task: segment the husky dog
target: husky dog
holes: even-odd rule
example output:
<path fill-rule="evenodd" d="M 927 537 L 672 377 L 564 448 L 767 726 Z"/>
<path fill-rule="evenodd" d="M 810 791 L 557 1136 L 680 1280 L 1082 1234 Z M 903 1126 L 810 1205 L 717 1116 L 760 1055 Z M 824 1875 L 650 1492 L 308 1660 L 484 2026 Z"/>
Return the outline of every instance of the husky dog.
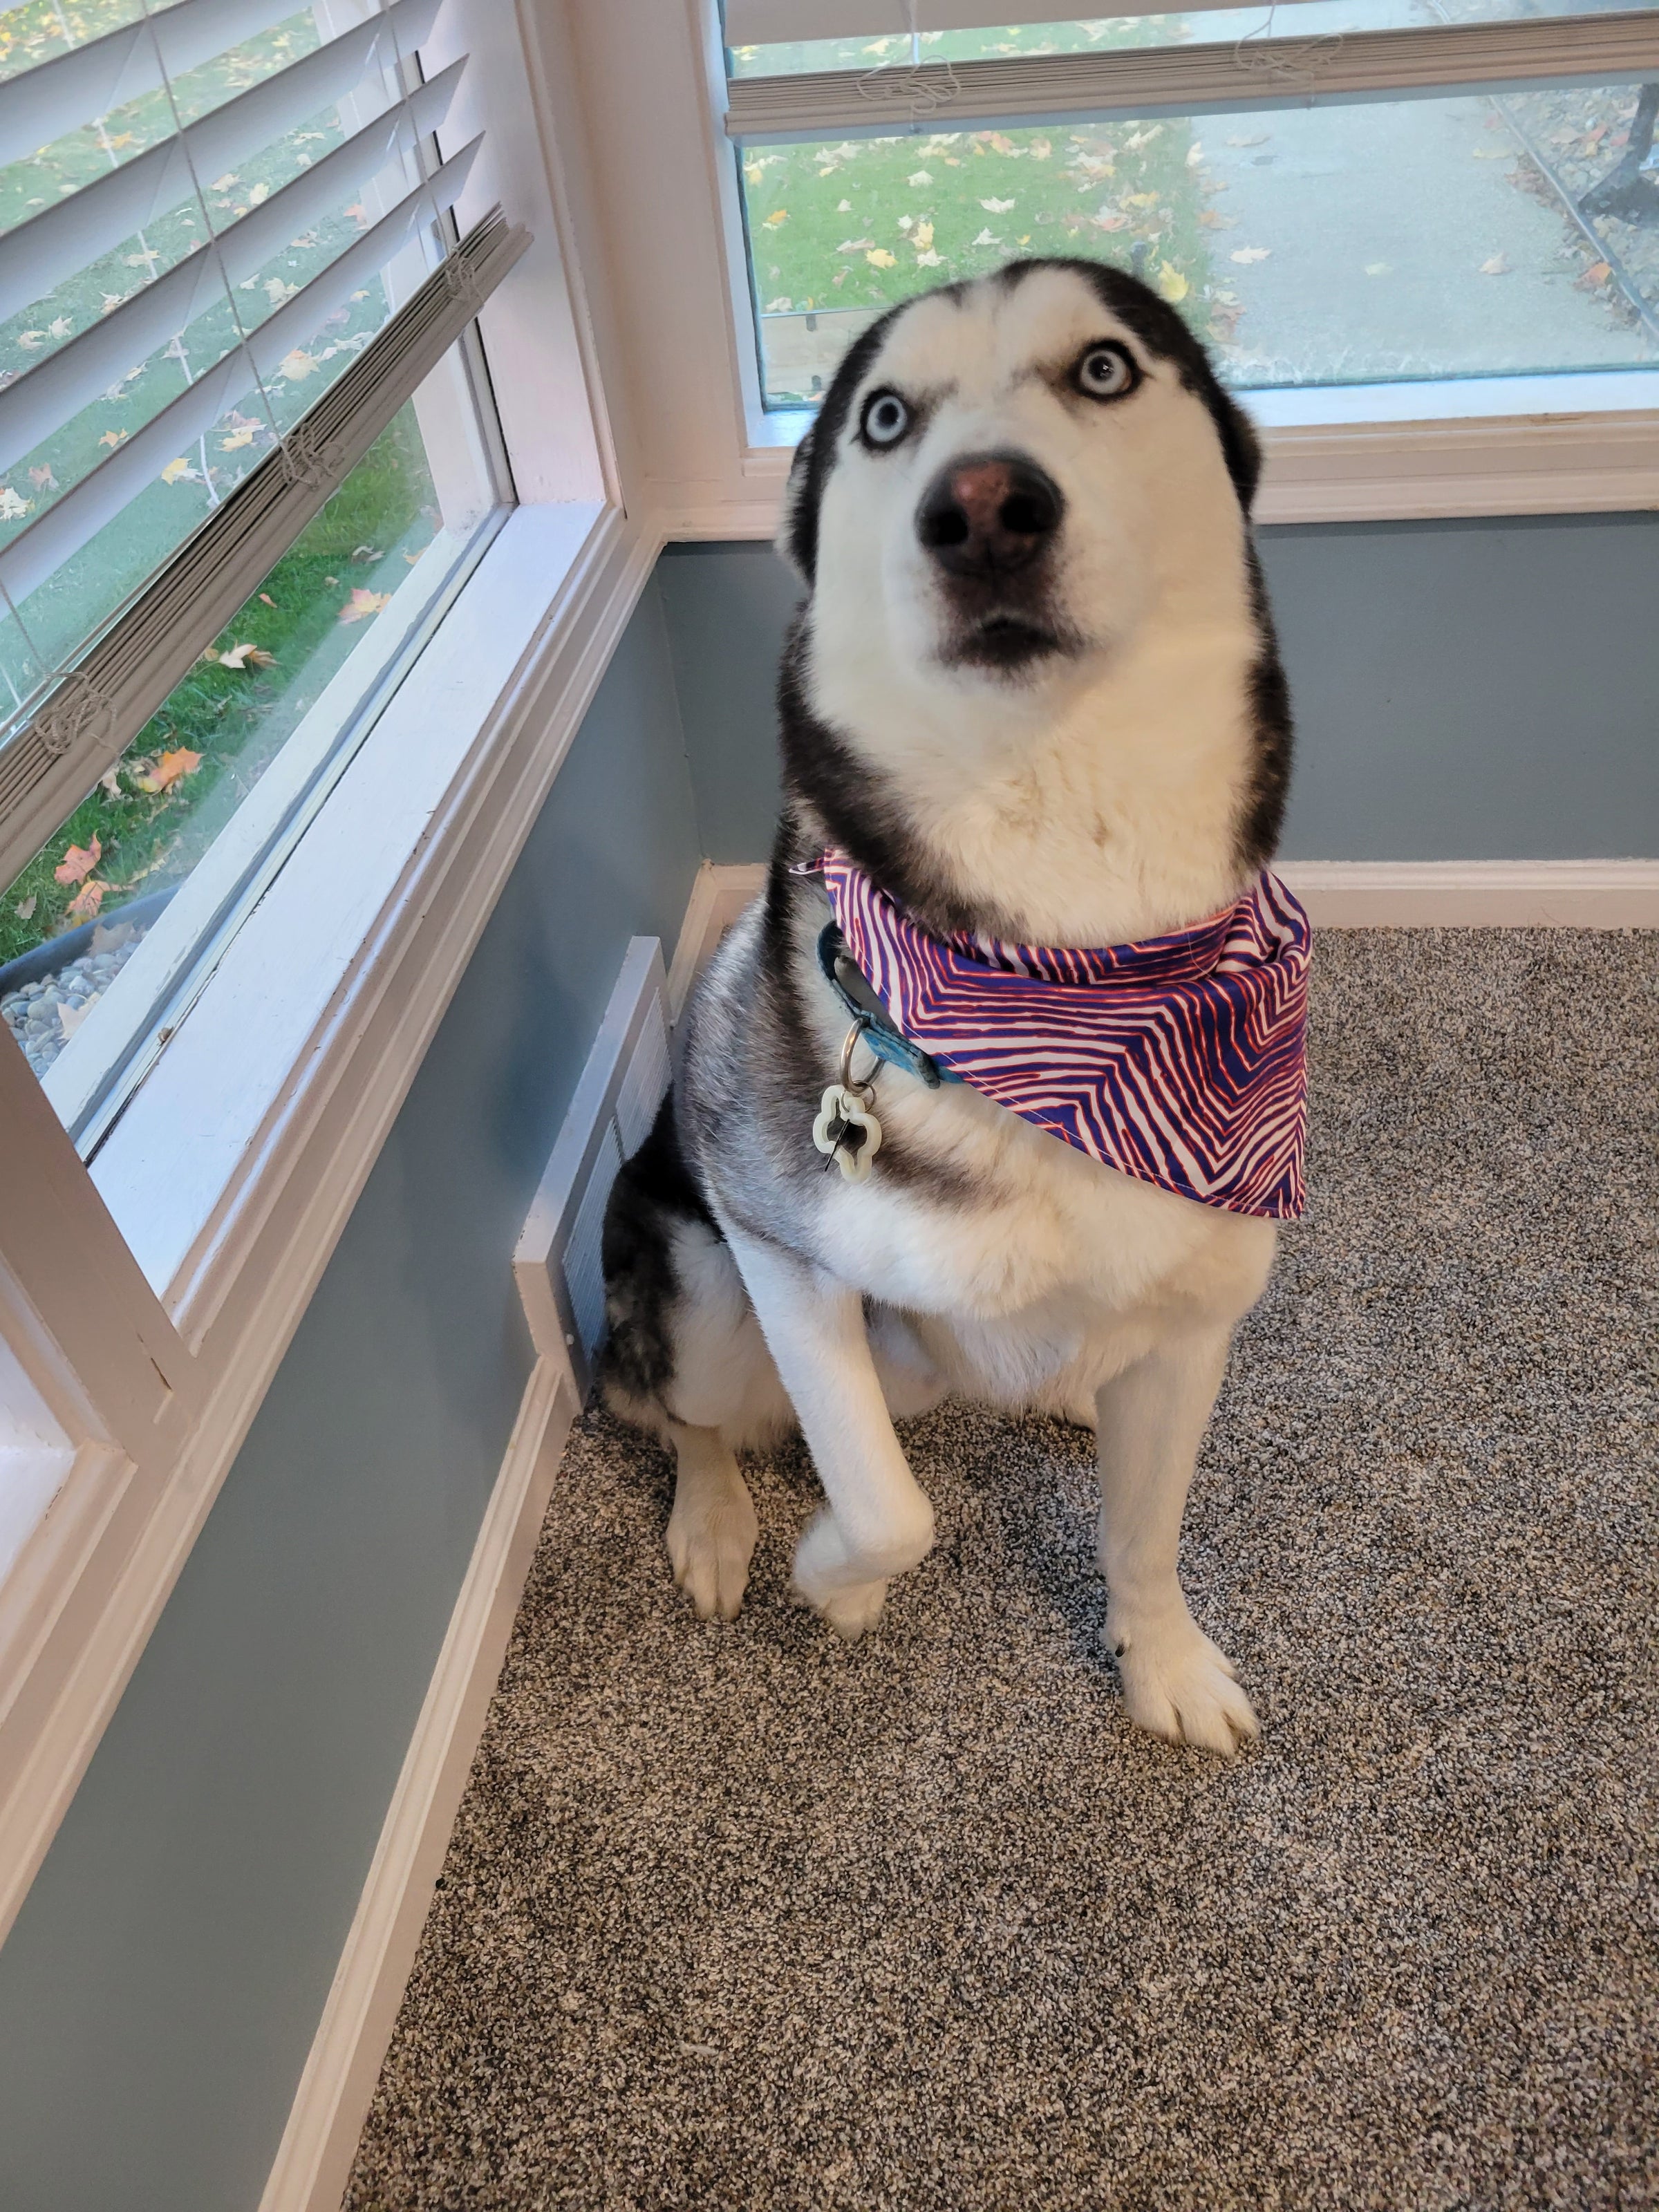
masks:
<path fill-rule="evenodd" d="M 1188 927 L 1241 897 L 1275 848 L 1291 750 L 1287 697 L 1247 520 L 1260 465 L 1255 437 L 1178 315 L 1136 280 L 1085 260 L 1028 260 L 893 308 L 854 343 L 794 460 L 780 544 L 806 589 L 785 647 L 780 695 L 786 800 L 764 895 L 726 934 L 690 1007 L 681 1073 L 650 1137 L 617 1181 L 605 1226 L 609 1405 L 673 1446 L 678 1472 L 666 1540 L 676 1578 L 702 1616 L 733 1617 L 743 1596 L 757 1524 L 735 1453 L 800 1426 L 827 1497 L 795 1553 L 795 1591 L 848 1638 L 871 1628 L 893 1580 L 924 1559 L 935 1523 L 893 1426 L 950 1394 L 1059 1414 L 1097 1429 L 1108 1633 L 1130 1717 L 1156 1735 L 1226 1753 L 1258 1726 L 1229 1660 L 1193 1621 L 1176 1575 L 1179 1531 L 1195 1458 L 1239 1322 L 1263 1290 L 1276 1243 L 1272 1221 L 1212 1207 L 1112 1170 L 970 1087 L 880 1070 L 880 1152 L 862 1180 L 828 1171 L 811 1132 L 848 1034 L 848 1012 L 817 956 L 830 911 L 821 878 L 799 868 L 830 847 L 844 851 L 927 932 L 979 932 L 1013 944 L 1109 947 Z"/>

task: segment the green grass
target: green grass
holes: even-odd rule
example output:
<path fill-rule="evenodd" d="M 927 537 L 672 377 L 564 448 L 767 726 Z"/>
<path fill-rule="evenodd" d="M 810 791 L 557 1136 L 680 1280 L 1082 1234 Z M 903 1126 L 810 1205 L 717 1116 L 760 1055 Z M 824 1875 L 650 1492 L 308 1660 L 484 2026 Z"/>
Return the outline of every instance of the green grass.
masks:
<path fill-rule="evenodd" d="M 1137 274 L 1181 309 L 1203 339 L 1225 339 L 1238 303 L 1213 274 L 1208 232 L 1223 225 L 1191 124 L 1173 120 L 939 132 L 786 147 L 744 147 L 740 156 L 756 294 L 764 338 L 768 317 L 856 311 L 871 315 L 940 283 L 986 274 L 1023 255 L 1072 254 L 1097 258 Z M 924 59 L 1054 51 L 1061 40 L 1054 27 L 924 37 Z M 901 60 L 904 40 L 850 42 L 834 54 L 814 47 L 754 49 L 746 59 L 778 71 L 805 64 L 874 68 Z M 1170 23 L 1147 21 L 1071 26 L 1065 45 L 1092 46 L 1168 40 Z M 813 398 L 779 379 L 767 394 L 775 404 Z"/>
<path fill-rule="evenodd" d="M 409 573 L 407 560 L 433 537 L 440 520 L 412 408 L 404 409 L 211 647 L 220 654 L 246 641 L 276 657 L 271 667 L 227 668 L 204 656 L 129 747 L 112 775 L 88 795 L 0 898 L 0 964 L 11 960 L 82 919 L 68 912 L 80 886 L 58 883 L 54 872 L 72 845 L 88 852 L 96 836 L 101 854 L 88 879 L 105 885 L 99 920 L 110 920 L 127 899 L 180 880 L 196 864 L 368 626 L 339 621 L 355 586 L 390 593 Z M 199 765 L 161 792 L 145 793 L 139 781 L 165 753 L 181 750 L 199 755 Z"/>

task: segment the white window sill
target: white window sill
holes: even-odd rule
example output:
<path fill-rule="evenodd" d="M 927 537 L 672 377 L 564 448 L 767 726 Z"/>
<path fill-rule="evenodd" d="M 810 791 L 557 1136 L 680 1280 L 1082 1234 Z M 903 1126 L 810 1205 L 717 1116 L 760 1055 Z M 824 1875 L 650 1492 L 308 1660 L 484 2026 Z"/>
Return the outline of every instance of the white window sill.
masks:
<path fill-rule="evenodd" d="M 620 516 L 591 503 L 521 507 L 507 519 L 409 675 L 387 703 L 306 834 L 228 947 L 198 999 L 123 1113 L 93 1164 L 92 1177 L 138 1262 L 193 1349 L 199 1349 L 288 1189 L 296 1158 L 321 1172 L 317 1146 L 331 1100 L 358 1090 L 362 1033 L 398 980 L 419 1004 L 422 1049 L 448 995 L 410 976 L 467 896 L 450 864 L 518 732 L 517 678 L 561 645 L 580 654 L 581 586 L 626 551 Z M 377 1119 L 386 1126 L 419 1060 L 406 1043 L 392 1073 L 378 1078 Z M 514 851 L 530 825 L 496 797 L 493 826 Z"/>
<path fill-rule="evenodd" d="M 1585 374 L 1487 378 L 1241 392 L 1237 395 L 1261 429 L 1266 463 L 1255 519 L 1266 524 L 1648 509 L 1659 506 L 1659 373 L 1639 370 Z M 809 410 L 750 411 L 742 468 L 750 497 L 730 508 L 730 536 L 765 536 L 776 527 L 779 499 L 794 447 L 813 418 Z M 719 517 L 705 508 L 672 534 L 719 536 Z"/>

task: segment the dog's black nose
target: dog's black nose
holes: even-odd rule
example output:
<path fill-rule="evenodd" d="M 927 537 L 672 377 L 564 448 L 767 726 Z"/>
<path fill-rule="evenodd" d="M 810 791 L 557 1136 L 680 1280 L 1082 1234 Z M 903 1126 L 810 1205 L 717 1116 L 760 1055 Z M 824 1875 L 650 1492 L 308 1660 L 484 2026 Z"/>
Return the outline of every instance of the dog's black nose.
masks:
<path fill-rule="evenodd" d="M 954 575 L 982 576 L 1009 572 L 1024 566 L 1043 550 L 1059 526 L 1065 506 L 1059 489 L 1047 474 L 1030 459 L 1012 453 L 964 456 L 945 465 L 925 496 L 916 515 L 919 539 L 947 572 Z"/>

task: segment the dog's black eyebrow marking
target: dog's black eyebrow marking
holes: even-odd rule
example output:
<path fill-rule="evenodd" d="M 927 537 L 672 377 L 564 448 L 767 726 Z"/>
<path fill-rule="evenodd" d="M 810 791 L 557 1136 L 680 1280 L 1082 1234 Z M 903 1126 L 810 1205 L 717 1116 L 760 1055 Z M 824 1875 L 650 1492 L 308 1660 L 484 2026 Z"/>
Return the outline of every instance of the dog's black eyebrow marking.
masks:
<path fill-rule="evenodd" d="M 1036 257 L 1008 263 L 994 279 L 1012 292 L 1035 274 L 1049 270 L 1077 276 L 1152 357 L 1170 362 L 1184 387 L 1200 401 L 1212 419 L 1229 473 L 1243 511 L 1249 515 L 1260 477 L 1261 453 L 1255 433 L 1247 416 L 1219 384 L 1206 349 L 1176 309 L 1136 278 L 1106 264 L 1074 257 Z"/>

